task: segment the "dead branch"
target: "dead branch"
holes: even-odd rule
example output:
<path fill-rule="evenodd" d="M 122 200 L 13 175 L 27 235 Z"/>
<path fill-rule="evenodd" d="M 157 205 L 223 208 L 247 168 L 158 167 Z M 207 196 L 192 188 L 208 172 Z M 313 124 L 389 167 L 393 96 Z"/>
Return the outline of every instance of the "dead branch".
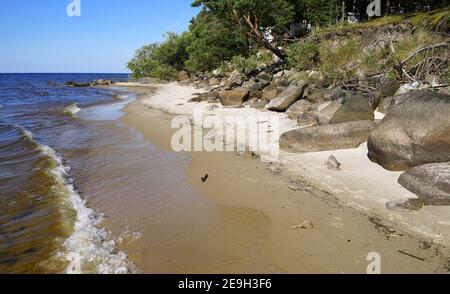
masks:
<path fill-rule="evenodd" d="M 437 48 L 450 46 L 450 41 L 442 43 L 441 43 L 434 45 L 427 46 L 420 49 L 416 51 L 407 58 L 402 62 L 401 63 L 402 66 L 415 57 L 419 54 L 426 51 L 433 50 Z"/>

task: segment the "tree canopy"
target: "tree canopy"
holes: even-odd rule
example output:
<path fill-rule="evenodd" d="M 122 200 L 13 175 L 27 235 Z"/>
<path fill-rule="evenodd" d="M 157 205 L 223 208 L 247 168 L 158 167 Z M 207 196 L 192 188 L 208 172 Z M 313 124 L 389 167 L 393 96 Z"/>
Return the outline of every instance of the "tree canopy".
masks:
<path fill-rule="evenodd" d="M 348 11 L 364 17 L 366 7 L 371 0 L 198 0 L 192 0 L 192 6 L 201 8 L 200 12 L 191 22 L 188 32 L 180 34 L 167 33 L 165 41 L 144 46 L 137 51 L 133 59 L 127 65 L 135 77 L 142 77 L 149 76 L 161 78 L 170 78 L 175 76 L 177 71 L 186 70 L 193 72 L 202 71 L 209 71 L 218 67 L 236 56 L 243 58 L 249 57 L 258 49 L 267 49 L 284 61 L 296 54 L 295 60 L 299 60 L 302 50 L 298 50 L 287 43 L 304 34 L 312 27 L 327 26 L 344 21 Z M 421 9 L 445 8 L 450 0 L 382 0 L 383 12 L 388 13 L 399 13 L 412 12 Z"/>

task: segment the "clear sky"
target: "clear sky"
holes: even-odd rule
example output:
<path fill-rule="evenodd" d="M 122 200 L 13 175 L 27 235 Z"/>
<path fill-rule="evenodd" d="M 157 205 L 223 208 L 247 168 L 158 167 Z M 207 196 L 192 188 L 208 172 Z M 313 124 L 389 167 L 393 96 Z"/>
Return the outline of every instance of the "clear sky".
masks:
<path fill-rule="evenodd" d="M 0 0 L 0 72 L 7 73 L 15 73 L 36 72 L 40 73 L 53 72 L 69 72 L 78 73 L 85 72 L 116 73 L 127 72 L 125 64 L 133 55 L 135 50 L 145 44 L 161 41 L 165 32 L 181 32 L 187 29 L 189 22 L 197 13 L 197 9 L 190 7 L 192 0 L 81 0 L 81 17 L 69 17 L 66 12 L 67 5 L 72 1 L 66 0 Z"/>

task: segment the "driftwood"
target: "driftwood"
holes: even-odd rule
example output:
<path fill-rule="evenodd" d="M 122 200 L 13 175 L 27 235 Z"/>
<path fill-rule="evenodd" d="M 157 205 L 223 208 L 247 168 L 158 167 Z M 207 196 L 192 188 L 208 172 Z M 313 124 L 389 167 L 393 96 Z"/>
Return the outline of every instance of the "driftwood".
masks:
<path fill-rule="evenodd" d="M 434 45 L 427 46 L 422 48 L 418 50 L 412 54 L 402 62 L 400 63 L 403 65 L 421 53 L 427 51 L 432 50 L 437 48 L 446 47 L 450 46 L 450 41 L 442 43 L 441 43 Z"/>

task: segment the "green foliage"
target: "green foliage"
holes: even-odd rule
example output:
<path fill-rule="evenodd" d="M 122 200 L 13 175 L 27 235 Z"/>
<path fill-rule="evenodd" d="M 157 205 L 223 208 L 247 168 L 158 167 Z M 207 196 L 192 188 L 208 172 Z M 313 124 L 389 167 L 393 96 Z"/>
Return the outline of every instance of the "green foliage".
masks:
<path fill-rule="evenodd" d="M 264 28 L 271 27 L 276 30 L 287 26 L 294 19 L 294 7 L 290 1 L 282 0 L 195 0 L 192 5 L 196 7 L 203 5 L 204 8 L 210 11 L 220 18 L 233 22 L 242 29 L 247 25 L 245 17 L 249 17 L 250 20 L 258 23 L 258 26 Z"/>
<path fill-rule="evenodd" d="M 310 23 L 314 26 L 323 26 L 333 24 L 337 22 L 341 17 L 341 1 L 337 0 L 329 0 L 325 1 L 319 0 L 303 0 L 304 9 L 305 13 L 304 15 L 305 19 L 308 19 Z"/>
<path fill-rule="evenodd" d="M 446 80 L 447 83 L 450 83 L 450 67 L 448 64 L 447 67 L 445 70 L 443 75 L 445 80 Z"/>
<path fill-rule="evenodd" d="M 272 60 L 272 53 L 268 52 L 261 52 L 251 56 L 247 58 L 240 56 L 236 56 L 232 58 L 228 64 L 228 68 L 225 69 L 225 71 L 232 71 L 236 69 L 245 74 L 248 74 L 258 69 L 266 67 Z"/>
<path fill-rule="evenodd" d="M 161 79 L 170 79 L 176 76 L 177 71 L 183 69 L 185 61 L 187 60 L 189 56 L 187 50 L 189 38 L 189 34 L 187 33 L 180 35 L 173 33 L 168 33 L 164 42 L 160 44 L 156 43 L 144 46 L 136 52 L 135 57 L 126 65 L 132 72 L 134 78 L 149 77 L 153 77 Z"/>
<path fill-rule="evenodd" d="M 246 54 L 249 47 L 247 40 L 240 32 L 235 30 L 232 24 L 224 20 L 218 18 L 210 12 L 202 11 L 192 23 L 190 27 L 190 43 L 187 49 L 189 56 L 185 64 L 187 69 L 194 72 L 199 71 L 208 71 L 219 67 L 224 61 L 228 61 L 234 56 L 240 54 Z"/>
<path fill-rule="evenodd" d="M 354 39 L 350 39 L 343 42 L 325 41 L 321 43 L 319 50 L 321 63 L 320 68 L 325 78 L 330 82 L 338 82 L 343 81 L 355 75 L 358 69 L 357 65 L 361 60 L 360 40 L 355 38 Z"/>
<path fill-rule="evenodd" d="M 311 70 L 318 61 L 319 55 L 319 48 L 316 42 L 308 41 L 302 44 L 293 44 L 288 47 L 287 52 L 287 61 L 289 66 L 301 71 L 306 70 Z"/>

